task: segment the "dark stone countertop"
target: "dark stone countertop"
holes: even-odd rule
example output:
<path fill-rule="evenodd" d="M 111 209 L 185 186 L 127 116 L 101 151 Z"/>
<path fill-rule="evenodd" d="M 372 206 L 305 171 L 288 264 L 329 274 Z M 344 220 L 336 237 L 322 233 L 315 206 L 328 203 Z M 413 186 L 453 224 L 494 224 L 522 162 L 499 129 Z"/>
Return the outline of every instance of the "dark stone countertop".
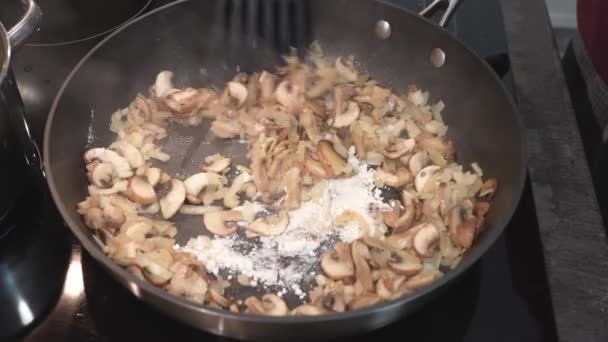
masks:
<path fill-rule="evenodd" d="M 560 341 L 608 341 L 608 246 L 604 224 L 602 220 L 570 98 L 564 77 L 545 3 L 543 0 L 501 0 L 516 97 L 526 131 L 529 176 L 532 187 L 537 213 L 558 336 Z"/>

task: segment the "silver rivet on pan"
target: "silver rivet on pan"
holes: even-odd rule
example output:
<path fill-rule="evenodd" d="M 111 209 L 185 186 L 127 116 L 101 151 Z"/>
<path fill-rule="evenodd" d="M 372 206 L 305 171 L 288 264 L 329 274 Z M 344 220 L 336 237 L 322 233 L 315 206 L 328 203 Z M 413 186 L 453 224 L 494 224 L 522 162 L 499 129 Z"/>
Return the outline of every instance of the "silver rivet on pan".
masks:
<path fill-rule="evenodd" d="M 391 27 L 389 23 L 385 20 L 380 20 L 376 23 L 375 28 L 375 32 L 378 38 L 384 40 L 389 38 L 391 34 Z"/>
<path fill-rule="evenodd" d="M 445 63 L 446 56 L 443 50 L 439 48 L 435 48 L 431 50 L 430 59 L 430 61 L 432 65 L 438 68 L 442 67 Z"/>

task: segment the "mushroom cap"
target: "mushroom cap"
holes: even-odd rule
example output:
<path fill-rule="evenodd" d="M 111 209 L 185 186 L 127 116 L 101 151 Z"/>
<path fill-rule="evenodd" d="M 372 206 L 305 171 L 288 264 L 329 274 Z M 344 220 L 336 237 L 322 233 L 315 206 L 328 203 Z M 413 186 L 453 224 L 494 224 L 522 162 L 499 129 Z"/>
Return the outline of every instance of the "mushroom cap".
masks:
<path fill-rule="evenodd" d="M 226 236 L 235 233 L 238 228 L 236 222 L 242 220 L 242 214 L 240 211 L 232 210 L 226 211 L 214 211 L 208 212 L 204 215 L 203 222 L 207 230 L 212 233 L 219 236 Z"/>
<path fill-rule="evenodd" d="M 289 223 L 289 217 L 287 211 L 283 210 L 277 211 L 277 213 L 256 219 L 252 223 L 248 225 L 247 230 L 255 234 L 263 236 L 272 236 L 281 234 L 285 231 Z"/>
<path fill-rule="evenodd" d="M 159 200 L 160 208 L 162 215 L 164 219 L 168 219 L 175 215 L 178 211 L 181 206 L 184 202 L 186 197 L 186 190 L 184 184 L 181 180 L 177 179 L 172 179 L 171 181 L 170 190 Z"/>

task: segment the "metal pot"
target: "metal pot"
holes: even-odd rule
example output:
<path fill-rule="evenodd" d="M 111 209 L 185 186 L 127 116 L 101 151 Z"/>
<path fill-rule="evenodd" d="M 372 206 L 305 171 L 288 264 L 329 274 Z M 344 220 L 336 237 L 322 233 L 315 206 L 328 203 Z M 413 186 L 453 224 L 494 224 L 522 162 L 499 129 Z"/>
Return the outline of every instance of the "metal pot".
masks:
<path fill-rule="evenodd" d="M 8 214 L 25 187 L 29 184 L 33 177 L 40 175 L 40 160 L 38 150 L 35 143 L 30 134 L 24 115 L 24 106 L 10 67 L 10 62 L 12 50 L 21 46 L 36 28 L 41 18 L 41 10 L 33 0 L 22 0 L 26 12 L 8 33 L 0 22 L 0 187 L 2 191 L 0 198 L 0 222 Z"/>

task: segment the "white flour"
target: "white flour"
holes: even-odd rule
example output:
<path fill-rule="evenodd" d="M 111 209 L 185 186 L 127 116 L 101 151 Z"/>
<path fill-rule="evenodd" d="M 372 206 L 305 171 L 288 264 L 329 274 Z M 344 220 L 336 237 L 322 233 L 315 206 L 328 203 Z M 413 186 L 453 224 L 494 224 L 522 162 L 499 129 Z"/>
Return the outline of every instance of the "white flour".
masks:
<path fill-rule="evenodd" d="M 320 255 L 337 241 L 351 242 L 365 234 L 374 235 L 380 234 L 372 216 L 370 207 L 382 208 L 386 206 L 380 198 L 380 189 L 374 189 L 374 172 L 358 162 L 351 149 L 349 161 L 356 173 L 351 178 L 329 180 L 319 199 L 312 201 L 302 202 L 299 208 L 289 212 L 289 224 L 285 231 L 277 236 L 249 239 L 243 236 L 237 235 L 229 237 L 212 239 L 203 235 L 192 239 L 184 247 L 176 246 L 180 250 L 194 254 L 206 267 L 209 272 L 216 274 L 221 270 L 233 275 L 242 274 L 252 278 L 252 287 L 259 284 L 277 288 L 280 295 L 290 292 L 303 298 L 305 294 L 300 285 L 310 282 L 316 273 Z M 355 221 L 349 221 L 342 227 L 332 225 L 336 218 L 343 214 L 346 209 L 359 214 L 368 227 L 364 227 Z"/>

